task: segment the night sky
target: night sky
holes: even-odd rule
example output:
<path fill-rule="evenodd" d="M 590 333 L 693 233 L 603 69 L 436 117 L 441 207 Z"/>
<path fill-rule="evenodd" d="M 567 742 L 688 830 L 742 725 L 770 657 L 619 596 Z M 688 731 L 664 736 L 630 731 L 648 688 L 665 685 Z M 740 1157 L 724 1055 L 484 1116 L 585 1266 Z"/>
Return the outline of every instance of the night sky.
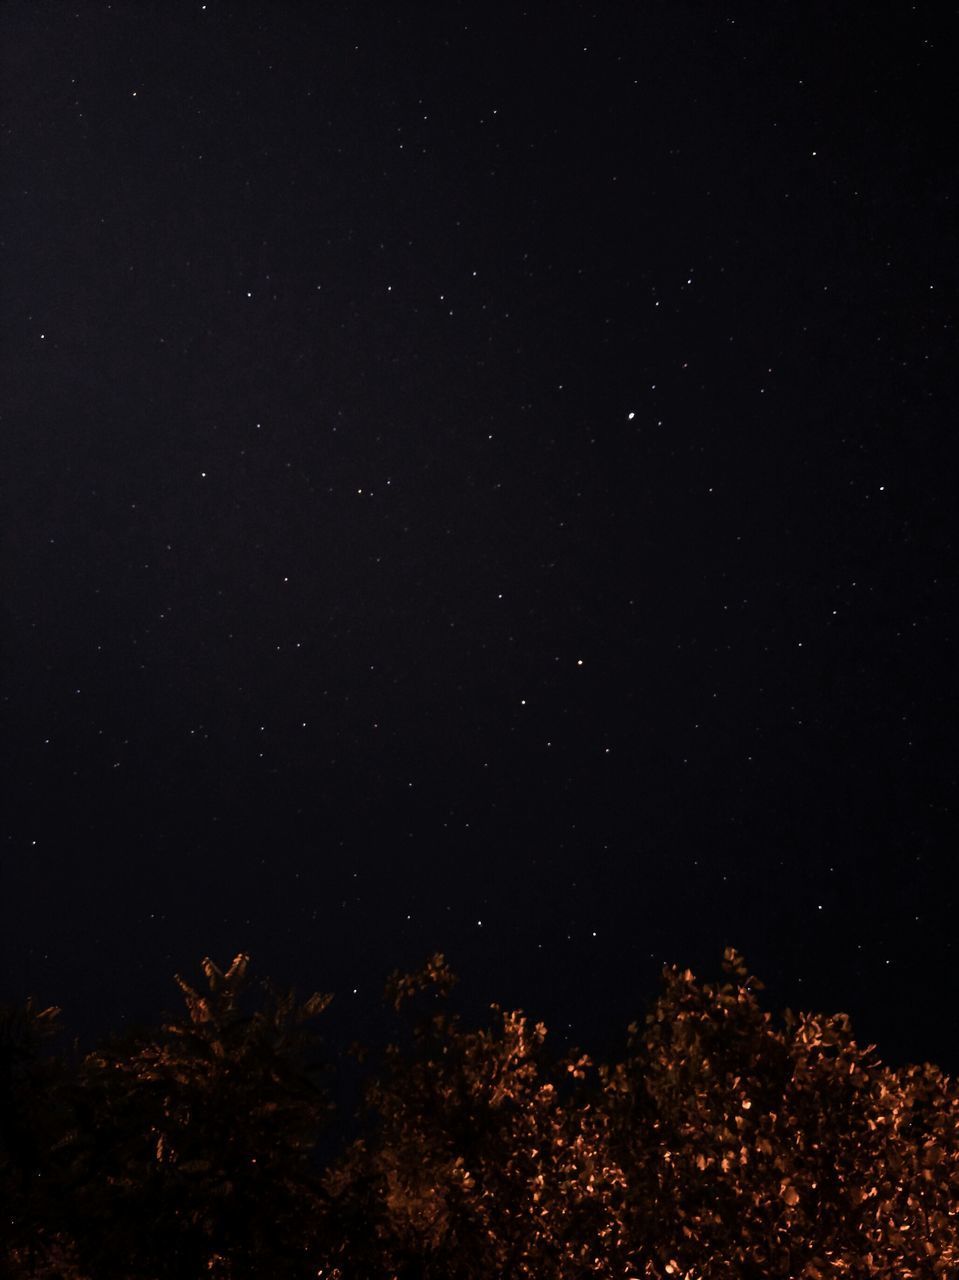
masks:
<path fill-rule="evenodd" d="M 765 1006 L 848 1012 L 857 1038 L 893 1064 L 929 1060 L 956 1071 L 956 599 L 957 164 L 945 123 L 954 108 L 956 30 L 946 5 L 858 3 L 396 4 L 7 1 L 0 10 L 3 88 L 2 265 L 2 870 L 0 920 L 3 997 L 61 1004 L 67 1027 L 88 1038 L 182 1006 L 171 975 L 248 950 L 261 976 L 337 994 L 326 1024 L 359 1038 L 376 1025 L 385 977 L 443 950 L 476 1017 L 492 999 L 546 1021 L 553 1042 L 613 1053 L 674 962 L 712 981 L 729 944 L 767 984 Z"/>

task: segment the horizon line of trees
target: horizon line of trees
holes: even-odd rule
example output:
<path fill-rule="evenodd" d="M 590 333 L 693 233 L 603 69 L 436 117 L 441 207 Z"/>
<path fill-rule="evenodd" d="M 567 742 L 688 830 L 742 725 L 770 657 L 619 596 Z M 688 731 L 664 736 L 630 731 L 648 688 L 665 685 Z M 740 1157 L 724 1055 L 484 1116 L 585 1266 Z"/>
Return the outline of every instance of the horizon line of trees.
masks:
<path fill-rule="evenodd" d="M 391 973 L 384 992 L 400 1022 L 400 1039 L 379 1048 L 348 1046 L 364 1084 L 352 1131 L 328 1159 L 319 1150 L 335 1119 L 328 1084 L 333 1065 L 315 1026 L 333 997 L 316 992 L 304 1001 L 250 975 L 250 956 L 241 952 L 225 971 L 206 958 L 197 987 L 174 975 L 185 1004 L 183 1015 L 107 1038 L 89 1053 L 55 1051 L 59 1008 L 0 1007 L 0 1272 L 14 1280 L 255 1280 L 452 1280 L 614 1278 L 626 1280 L 699 1280 L 953 1277 L 959 1274 L 959 1086 L 932 1063 L 892 1069 L 854 1041 L 848 1016 L 785 1012 L 780 1029 L 756 999 L 763 986 L 732 947 L 724 949 L 722 983 L 700 983 L 689 969 L 663 968 L 663 988 L 642 1021 L 629 1023 L 624 1060 L 601 1064 L 577 1049 L 551 1055 L 545 1026 L 493 1002 L 489 1026 L 466 1030 L 447 1002 L 457 979 L 439 953 L 414 974 Z"/>

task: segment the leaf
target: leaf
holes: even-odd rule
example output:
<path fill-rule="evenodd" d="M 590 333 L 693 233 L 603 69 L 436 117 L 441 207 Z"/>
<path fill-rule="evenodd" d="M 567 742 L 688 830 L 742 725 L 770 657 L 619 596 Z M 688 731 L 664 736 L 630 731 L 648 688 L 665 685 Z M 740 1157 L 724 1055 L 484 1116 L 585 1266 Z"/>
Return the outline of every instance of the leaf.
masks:
<path fill-rule="evenodd" d="M 333 994 L 315 992 L 300 1006 L 296 1019 L 298 1023 L 314 1017 L 323 1012 L 330 1004 L 334 998 Z"/>
<path fill-rule="evenodd" d="M 223 973 L 219 968 L 209 957 L 205 957 L 201 963 L 201 967 L 206 977 L 211 990 L 215 993 L 221 989 L 223 982 Z"/>
<path fill-rule="evenodd" d="M 239 985 L 244 980 L 250 961 L 250 954 L 241 952 L 236 955 L 233 960 L 230 967 L 225 976 L 225 981 L 229 984 Z"/>

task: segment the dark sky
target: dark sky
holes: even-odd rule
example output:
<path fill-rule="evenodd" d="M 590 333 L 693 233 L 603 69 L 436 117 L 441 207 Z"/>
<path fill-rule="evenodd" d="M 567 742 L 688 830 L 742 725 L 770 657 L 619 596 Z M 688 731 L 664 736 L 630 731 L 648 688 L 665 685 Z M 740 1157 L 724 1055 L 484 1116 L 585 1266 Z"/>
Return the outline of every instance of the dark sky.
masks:
<path fill-rule="evenodd" d="M 91 1036 L 180 1003 L 171 975 L 244 950 L 276 981 L 337 992 L 331 1011 L 352 1034 L 371 1024 L 387 974 L 444 950 L 468 1001 L 521 1007 L 588 1049 L 618 1044 L 673 962 L 717 978 L 723 945 L 735 945 L 767 985 L 768 1006 L 849 1012 L 856 1035 L 894 1063 L 928 1059 L 959 1069 L 956 1037 L 956 450 L 957 172 L 946 122 L 954 106 L 955 25 L 939 3 L 520 4 L 8 2 L 2 6 L 2 656 L 4 763 L 0 921 L 5 995 L 62 1004 L 67 1025 Z"/>

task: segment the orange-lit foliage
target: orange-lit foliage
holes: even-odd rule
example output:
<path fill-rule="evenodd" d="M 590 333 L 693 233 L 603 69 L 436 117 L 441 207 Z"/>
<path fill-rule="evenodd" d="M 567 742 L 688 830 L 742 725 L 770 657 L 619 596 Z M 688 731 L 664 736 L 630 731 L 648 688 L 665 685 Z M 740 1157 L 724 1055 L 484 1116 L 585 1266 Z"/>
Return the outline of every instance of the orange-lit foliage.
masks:
<path fill-rule="evenodd" d="M 665 989 L 641 1028 L 631 1024 L 628 1059 L 614 1069 L 601 1071 L 614 1155 L 633 1176 L 625 1222 L 632 1239 L 661 1237 L 651 1275 L 828 1277 L 834 1275 L 908 1277 L 955 1275 L 959 1259 L 959 1099 L 955 1084 L 930 1065 L 893 1072 L 855 1044 L 847 1017 L 786 1013 L 784 1032 L 776 1032 L 752 992 L 762 987 L 731 948 L 723 965 L 732 982 L 698 985 L 690 971 L 666 970 Z"/>
<path fill-rule="evenodd" d="M 372 1139 L 360 1139 L 326 1181 L 336 1204 L 360 1192 L 367 1220 L 375 1229 L 363 1243 L 364 1259 L 360 1268 L 355 1239 L 345 1246 L 346 1276 L 408 1268 L 424 1275 L 569 1275 L 603 1250 L 610 1223 L 603 1201 L 621 1185 L 621 1174 L 604 1165 L 589 1109 L 562 1100 L 569 1084 L 584 1080 L 589 1057 L 572 1055 L 551 1066 L 542 1054 L 547 1029 L 540 1023 L 531 1028 L 521 1012 L 505 1013 L 494 1003 L 495 1026 L 488 1030 L 461 1032 L 457 1019 L 438 1012 L 417 1026 L 414 1057 L 407 1062 L 393 1045 L 387 1048 L 384 1076 L 370 1084 L 367 1101 L 377 1121 Z M 398 1009 L 419 983 L 393 976 L 388 991 Z M 441 956 L 434 957 L 424 972 L 449 987 L 451 979 Z M 579 1232 L 567 1238 L 572 1223 Z"/>
<path fill-rule="evenodd" d="M 17 1280 L 149 1280 L 169 1276 L 338 1278 L 342 1280 L 490 1280 L 495 1277 L 727 1280 L 743 1277 L 902 1279 L 959 1276 L 959 1089 L 932 1065 L 892 1070 L 854 1042 L 847 1017 L 787 1013 L 782 1029 L 757 1004 L 762 985 L 728 948 L 724 983 L 699 983 L 689 970 L 665 969 L 663 990 L 642 1022 L 630 1024 L 623 1060 L 607 1066 L 576 1050 L 556 1059 L 548 1055 L 546 1027 L 494 1004 L 489 1027 L 466 1030 L 444 1004 L 456 980 L 439 954 L 417 974 L 391 976 L 386 996 L 411 1028 L 409 1046 L 356 1054 L 368 1067 L 360 1134 L 322 1171 L 309 1158 L 326 1117 L 325 1101 L 308 1070 L 312 1041 L 306 1025 L 330 1000 L 316 995 L 300 1007 L 271 991 L 264 1009 L 240 1015 L 248 959 L 240 956 L 226 974 L 204 962 L 209 992 L 201 995 L 181 981 L 189 1016 L 89 1055 L 71 1072 L 43 1076 L 39 1056 L 16 1074 L 17 1097 L 27 1101 L 38 1080 L 55 1096 L 52 1130 L 36 1124 L 31 1171 L 43 1171 L 40 1191 L 23 1177 L 24 1161 L 6 1144 L 0 1159 L 0 1194 L 10 1193 L 14 1239 L 0 1257 Z"/>

